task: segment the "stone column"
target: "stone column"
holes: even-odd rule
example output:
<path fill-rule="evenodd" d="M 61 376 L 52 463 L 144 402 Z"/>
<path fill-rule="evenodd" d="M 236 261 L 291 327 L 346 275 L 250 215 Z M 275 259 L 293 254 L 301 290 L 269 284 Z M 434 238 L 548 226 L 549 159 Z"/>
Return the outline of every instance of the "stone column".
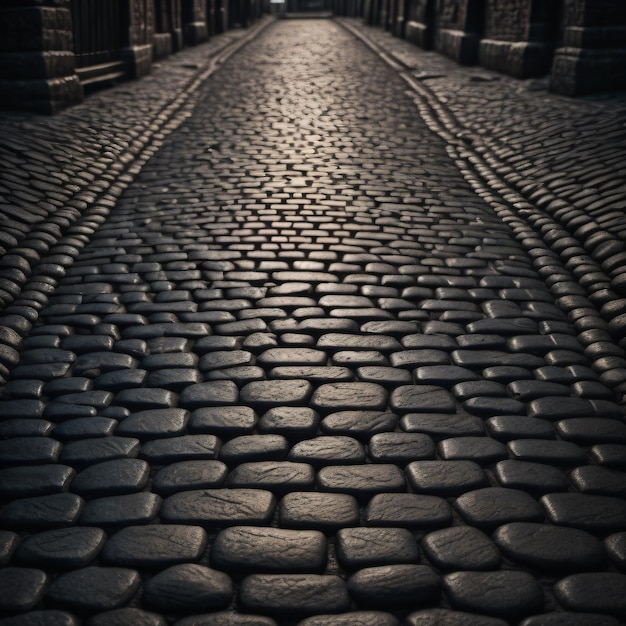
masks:
<path fill-rule="evenodd" d="M 554 45 L 553 38 L 557 31 L 558 13 L 558 3 L 553 0 L 487 0 L 484 36 L 479 45 L 479 61 L 482 66 L 520 78 L 546 75 L 549 71 Z"/>
<path fill-rule="evenodd" d="M 46 114 L 55 113 L 82 100 L 82 88 L 75 72 L 71 15 L 69 9 L 69 0 L 8 0 L 0 3 L 0 107 L 6 109 L 24 110 Z"/>
<path fill-rule="evenodd" d="M 409 41 L 427 50 L 432 48 L 433 44 L 435 20 L 435 0 L 404 0 L 409 2 L 408 15 L 408 19 L 405 26 L 405 38 Z"/>
<path fill-rule="evenodd" d="M 206 9 L 206 4 L 204 0 L 182 0 L 182 8 L 183 30 L 184 41 L 186 45 L 197 45 L 208 40 L 209 36 Z"/>
<path fill-rule="evenodd" d="M 563 6 L 562 39 L 553 59 L 550 81 L 550 90 L 561 94 L 573 96 L 602 91 L 626 88 L 626 2 L 622 0 L 564 0 Z"/>
<path fill-rule="evenodd" d="M 462 64 L 471 65 L 478 62 L 478 50 L 484 22 L 484 0 L 437 0 L 435 12 L 435 23 L 434 46 L 436 50 Z"/>
<path fill-rule="evenodd" d="M 128 0 L 129 22 L 128 35 L 129 39 L 128 44 L 122 51 L 122 57 L 128 67 L 128 77 L 133 78 L 140 78 L 150 73 L 152 61 L 154 32 L 154 0 Z"/>

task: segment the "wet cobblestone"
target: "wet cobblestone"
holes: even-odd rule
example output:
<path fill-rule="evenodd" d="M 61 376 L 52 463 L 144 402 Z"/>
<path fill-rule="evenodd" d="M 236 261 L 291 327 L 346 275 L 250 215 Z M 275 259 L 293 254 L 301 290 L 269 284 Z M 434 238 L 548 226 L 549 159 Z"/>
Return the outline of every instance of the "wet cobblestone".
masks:
<path fill-rule="evenodd" d="M 266 17 L 249 31 L 234 31 L 161 62 L 151 77 L 97 95 L 51 120 L 11 114 L 0 120 L 0 150 L 7 169 L 0 177 L 0 380 L 0 625 L 145 626 L 459 626 L 618 625 L 626 620 L 626 424 L 626 350 L 623 94 L 569 100 L 548 94 L 539 83 L 499 77 L 481 69 L 462 68 L 353 19 L 276 21 Z"/>

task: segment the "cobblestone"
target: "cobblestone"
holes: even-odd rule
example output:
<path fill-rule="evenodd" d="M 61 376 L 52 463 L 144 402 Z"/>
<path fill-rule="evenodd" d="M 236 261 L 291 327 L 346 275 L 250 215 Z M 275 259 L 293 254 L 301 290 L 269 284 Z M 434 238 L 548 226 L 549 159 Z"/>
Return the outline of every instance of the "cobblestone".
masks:
<path fill-rule="evenodd" d="M 467 69 L 353 18 L 280 20 L 264 17 L 251 29 L 234 29 L 159 62 L 150 77 L 90 95 L 85 103 L 49 119 L 8 113 L 0 122 L 2 279 L 0 283 L 0 608 L 2 626 L 165 626 L 393 626 L 616 625 L 624 621 L 625 321 L 625 222 L 621 214 L 624 98 L 619 94 L 568 100 L 536 90 L 538 84 Z"/>

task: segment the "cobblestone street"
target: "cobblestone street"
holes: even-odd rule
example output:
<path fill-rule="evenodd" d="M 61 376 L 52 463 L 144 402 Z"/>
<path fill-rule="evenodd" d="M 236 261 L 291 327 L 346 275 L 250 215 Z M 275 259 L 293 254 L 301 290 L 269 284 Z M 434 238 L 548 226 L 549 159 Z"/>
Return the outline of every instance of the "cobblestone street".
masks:
<path fill-rule="evenodd" d="M 53 118 L 8 114 L 0 118 L 0 309 L 0 626 L 618 626 L 626 621 L 626 99 L 625 92 L 575 99 L 549 94 L 541 81 L 519 81 L 481 69 L 463 67 L 353 19 L 265 19 L 247 31 L 224 34 L 158 64 L 150 77 L 99 93 Z"/>

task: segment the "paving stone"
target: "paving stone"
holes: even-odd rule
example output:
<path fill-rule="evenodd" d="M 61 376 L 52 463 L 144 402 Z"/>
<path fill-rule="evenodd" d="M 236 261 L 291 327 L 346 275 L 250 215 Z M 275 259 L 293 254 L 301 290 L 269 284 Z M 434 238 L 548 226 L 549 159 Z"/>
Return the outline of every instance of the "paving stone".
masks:
<path fill-rule="evenodd" d="M 262 434 L 278 434 L 283 436 L 289 440 L 296 440 L 312 438 L 316 434 L 319 424 L 319 416 L 313 409 L 306 407 L 273 407 L 263 414 L 258 422 L 258 431 Z"/>
<path fill-rule="evenodd" d="M 35 610 L 11 617 L 4 618 L 0 623 L 3 626 L 37 626 L 44 623 L 47 626 L 78 626 L 80 622 L 76 616 L 64 611 L 52 609 L 43 609 L 41 610 Z"/>
<path fill-rule="evenodd" d="M 500 552 L 492 540 L 486 534 L 475 528 L 468 526 L 457 526 L 434 531 L 426 535 L 422 540 L 421 545 L 430 562 L 439 569 L 445 571 L 454 571 L 495 570 L 500 567 L 502 560 Z"/>
<path fill-rule="evenodd" d="M 542 497 L 540 502 L 544 509 L 548 520 L 557 525 L 575 528 L 597 534 L 604 534 L 623 530 L 623 525 L 626 518 L 626 503 L 623 499 L 614 497 L 573 493 L 551 493 Z"/>
<path fill-rule="evenodd" d="M 585 463 L 587 459 L 585 451 L 575 443 L 560 440 L 552 441 L 533 439 L 522 439 L 508 442 L 507 447 L 513 458 L 518 460 L 542 463 L 550 463 L 562 466 L 568 466 Z"/>
<path fill-rule="evenodd" d="M 277 380 L 257 381 L 251 382 L 244 386 L 240 394 L 240 398 L 241 402 L 253 407 L 259 407 L 266 410 L 273 406 L 306 405 L 312 393 L 313 389 L 311 383 L 306 380 L 293 379 L 295 380 Z"/>
<path fill-rule="evenodd" d="M 69 441 L 94 437 L 105 437 L 114 435 L 118 421 L 111 418 L 94 416 L 92 417 L 78 418 L 69 420 L 57 425 L 54 429 L 54 437 L 59 440 L 64 441 Z"/>
<path fill-rule="evenodd" d="M 279 616 L 286 615 L 293 617 L 297 615 L 326 612 L 340 612 L 348 610 L 350 602 L 345 583 L 339 576 L 333 575 L 299 574 L 284 575 L 280 574 L 253 574 L 243 579 L 239 592 L 239 601 L 243 609 L 255 612 L 268 613 Z"/>
<path fill-rule="evenodd" d="M 482 420 L 476 417 L 461 414 L 447 415 L 434 413 L 430 414 L 410 413 L 403 416 L 400 420 L 400 426 L 404 431 L 422 433 L 428 435 L 436 441 L 457 436 L 480 436 L 484 434 L 484 428 Z"/>
<path fill-rule="evenodd" d="M 495 472 L 498 482 L 504 487 L 526 491 L 534 495 L 541 495 L 552 492 L 567 491 L 569 487 L 569 482 L 566 475 L 558 468 L 550 465 L 509 459 L 496 463 Z"/>
<path fill-rule="evenodd" d="M 54 570 L 75 569 L 88 566 L 96 559 L 106 540 L 106 536 L 103 530 L 99 528 L 87 528 L 76 527 L 44 531 L 25 537 L 20 544 L 16 554 L 16 560 L 23 565 L 46 568 Z"/>
<path fill-rule="evenodd" d="M 71 491 L 87 499 L 91 498 L 140 492 L 146 485 L 149 477 L 150 469 L 146 462 L 138 459 L 116 459 L 89 466 L 78 473 L 71 482 Z"/>
<path fill-rule="evenodd" d="M 104 612 L 91 617 L 87 622 L 88 626 L 167 626 L 167 621 L 159 614 L 132 607 L 127 607 Z"/>
<path fill-rule="evenodd" d="M 175 565 L 158 573 L 145 583 L 143 592 L 142 601 L 147 608 L 167 613 L 195 613 L 212 609 L 222 609 L 230 604 L 233 593 L 233 585 L 229 576 L 223 572 L 192 563 Z"/>
<path fill-rule="evenodd" d="M 228 405 L 232 405 L 237 403 L 239 394 L 237 387 L 233 381 L 214 381 L 196 384 L 185 388 L 181 393 L 179 399 L 179 406 L 190 410 L 205 407 Z"/>
<path fill-rule="evenodd" d="M 457 498 L 454 504 L 455 508 L 467 523 L 484 530 L 491 531 L 501 525 L 515 521 L 534 522 L 543 521 L 543 511 L 535 499 L 525 492 L 508 488 L 488 487 L 465 493 Z"/>
<path fill-rule="evenodd" d="M 315 473 L 311 464 L 286 461 L 260 461 L 239 464 L 228 476 L 227 483 L 228 488 L 249 488 L 266 489 L 275 493 L 280 494 L 288 491 L 312 489 L 315 483 Z"/>
<path fill-rule="evenodd" d="M 220 461 L 214 460 L 194 460 L 173 463 L 157 471 L 153 479 L 152 489 L 162 496 L 170 495 L 177 492 L 197 489 L 221 487 L 225 482 L 228 471 L 226 465 Z"/>
<path fill-rule="evenodd" d="M 410 484 L 417 493 L 437 495 L 444 497 L 454 496 L 488 485 L 487 477 L 479 465 L 473 461 L 465 460 L 448 461 L 432 460 L 411 462 L 406 468 L 406 473 Z"/>
<path fill-rule="evenodd" d="M 509 619 L 513 616 L 519 617 L 540 611 L 544 605 L 543 593 L 537 582 L 530 574 L 520 571 L 498 571 L 494 572 L 457 572 L 446 575 L 443 579 L 443 589 L 453 608 L 463 610 L 497 616 L 505 616 Z"/>
<path fill-rule="evenodd" d="M 402 348 L 401 344 L 394 337 L 376 334 L 369 335 L 365 335 L 342 333 L 334 333 L 330 332 L 321 336 L 318 340 L 317 347 L 330 352 L 347 350 L 354 351 L 354 350 L 377 351 L 383 353 L 400 351 Z M 341 311 L 341 317 L 351 318 L 347 311 Z M 300 327 L 306 330 L 304 322 Z"/>
<path fill-rule="evenodd" d="M 399 626 L 399 622 L 397 618 L 389 613 L 371 610 L 364 611 L 352 611 L 348 613 L 337 615 L 326 614 L 309 617 L 299 622 L 297 626 Z"/>
<path fill-rule="evenodd" d="M 243 406 L 209 406 L 195 409 L 191 414 L 188 424 L 189 432 L 211 434 L 220 437 L 232 437 L 252 433 L 257 423 L 258 418 L 255 412 L 251 407 Z"/>
<path fill-rule="evenodd" d="M 189 412 L 183 409 L 173 408 L 157 409 L 132 413 L 120 423 L 116 430 L 116 434 L 120 436 L 135 437 L 141 440 L 146 440 L 177 435 L 182 434 L 185 429 L 189 416 Z"/>
<path fill-rule="evenodd" d="M 19 544 L 19 535 L 15 532 L 1 530 L 0 533 L 0 566 L 4 567 L 9 563 L 13 555 Z"/>
<path fill-rule="evenodd" d="M 6 615 L 27 611 L 34 608 L 44 596 L 49 580 L 45 572 L 40 569 L 16 567 L 7 567 L 0 570 L 0 587 L 2 591 L 0 595 L 0 610 Z"/>
<path fill-rule="evenodd" d="M 76 472 L 71 467 L 59 464 L 30 466 L 26 465 L 6 468 L 0 470 L 0 497 L 7 500 L 19 498 L 47 495 L 67 491 Z"/>
<path fill-rule="evenodd" d="M 402 414 L 411 413 L 439 413 L 450 414 L 456 412 L 456 403 L 454 398 L 451 393 L 442 387 L 431 385 L 416 385 L 398 386 L 392 393 L 390 397 L 390 405 L 393 410 Z"/>
<path fill-rule="evenodd" d="M 236 613 L 230 610 L 221 612 L 213 612 L 205 614 L 201 614 L 183 618 L 175 622 L 175 626 L 277 626 L 276 621 L 269 617 L 265 616 L 253 615 Z"/>
<path fill-rule="evenodd" d="M 621 412 L 617 406 L 611 402 L 600 400 L 590 400 L 572 397 L 568 398 L 550 396 L 537 399 L 530 402 L 528 409 L 528 416 L 557 421 L 578 417 L 587 417 L 595 416 L 607 418 L 616 418 L 621 419 Z"/>
<path fill-rule="evenodd" d="M 399 527 L 420 530 L 429 530 L 449 526 L 452 522 L 452 511 L 449 504 L 441 497 L 408 493 L 382 493 L 374 495 L 365 508 L 363 515 L 364 521 L 368 526 L 389 527 Z"/>
<path fill-rule="evenodd" d="M 144 370 L 138 369 L 131 369 L 129 370 L 122 370 L 107 372 L 95 378 L 94 385 L 101 389 L 113 392 L 118 392 L 142 386 L 148 373 Z"/>
<path fill-rule="evenodd" d="M 59 459 L 62 463 L 76 467 L 80 467 L 106 461 L 127 458 L 133 458 L 138 455 L 140 448 L 140 444 L 139 439 L 113 436 L 111 437 L 75 441 L 67 443 L 63 446 Z"/>
<path fill-rule="evenodd" d="M 141 448 L 139 455 L 149 463 L 164 464 L 180 461 L 189 460 L 214 459 L 218 455 L 220 440 L 212 435 L 197 434 L 199 435 L 186 435 L 161 439 L 154 439 L 145 443 Z"/>
<path fill-rule="evenodd" d="M 500 383 L 492 381 L 479 379 L 480 380 L 471 380 L 455 384 L 451 390 L 457 400 L 462 402 L 473 398 L 482 397 L 504 398 L 508 396 L 507 388 Z"/>
<path fill-rule="evenodd" d="M 482 375 L 486 380 L 498 382 L 506 385 L 514 381 L 518 380 L 533 379 L 533 374 L 536 370 L 532 372 L 529 368 L 507 365 L 499 365 L 495 366 L 486 367 L 482 371 Z"/>
<path fill-rule="evenodd" d="M 516 522 L 499 527 L 493 534 L 493 539 L 503 553 L 509 560 L 516 562 L 540 572 L 572 572 L 602 569 L 606 561 L 606 554 L 603 544 L 594 536 L 584 531 L 544 524 Z"/>
<path fill-rule="evenodd" d="M 221 447 L 219 455 L 221 460 L 228 464 L 232 465 L 246 462 L 279 460 L 285 457 L 289 450 L 289 444 L 285 438 L 281 435 L 260 435 L 243 435 L 236 437 L 225 443 Z"/>
<path fill-rule="evenodd" d="M 52 494 L 14 500 L 6 505 L 0 512 L 0 527 L 22 531 L 27 530 L 33 531 L 68 527 L 76 524 L 85 502 L 77 495 L 66 493 Z"/>
<path fill-rule="evenodd" d="M 284 495 L 279 504 L 279 517 L 280 525 L 288 528 L 301 529 L 313 529 L 325 532 L 331 532 L 342 527 L 356 525 L 359 521 L 359 507 L 356 499 L 351 495 L 339 493 L 301 492 L 294 491 Z"/>
<path fill-rule="evenodd" d="M 529 617 L 520 622 L 520 626 L 620 626 L 620 622 L 617 619 L 606 614 L 590 613 L 576 613 L 565 611 L 555 611 L 551 613 L 545 613 Z"/>
<path fill-rule="evenodd" d="M 54 429 L 54 423 L 43 419 L 36 419 L 19 418 L 15 419 L 10 419 L 0 422 L 0 437 L 7 439 L 15 437 L 46 437 L 51 436 Z"/>
<path fill-rule="evenodd" d="M 158 513 L 161 503 L 161 498 L 157 495 L 145 492 L 100 498 L 88 501 L 82 511 L 79 519 L 79 523 L 86 526 L 98 526 L 111 531 L 126 525 L 133 525 L 146 524 L 152 521 Z"/>
<path fill-rule="evenodd" d="M 463 402 L 462 405 L 464 410 L 471 414 L 486 418 L 493 416 L 505 414 L 524 415 L 526 411 L 524 403 L 518 401 L 510 398 L 490 397 L 473 397 Z"/>
<path fill-rule="evenodd" d="M 115 404 L 123 406 L 132 411 L 138 411 L 154 409 L 162 409 L 175 406 L 178 400 L 178 395 L 167 389 L 149 388 L 139 388 L 123 389 L 117 392 L 115 398 Z"/>
<path fill-rule="evenodd" d="M 388 464 L 370 465 L 328 466 L 321 468 L 317 476 L 317 486 L 323 491 L 347 493 L 356 497 L 365 498 L 381 492 L 396 492 L 405 490 L 405 480 L 402 471 L 394 465 Z"/>
<path fill-rule="evenodd" d="M 563 420 L 555 424 L 556 431 L 563 439 L 583 445 L 591 445 L 599 443 L 626 443 L 626 422 L 615 419 L 605 419 L 601 417 L 595 417 L 591 418 L 575 418 Z"/>
<path fill-rule="evenodd" d="M 138 589 L 140 584 L 140 574 L 135 570 L 117 567 L 106 567 L 90 566 L 62 574 L 52 582 L 46 594 L 46 598 L 55 604 L 80 613 L 95 613 L 121 607 L 129 601 Z"/>
<path fill-rule="evenodd" d="M 607 613 L 622 619 L 626 613 L 626 575 L 612 572 L 575 573 L 562 579 L 554 587 L 554 593 L 557 599 L 566 610 L 588 612 Z"/>
<path fill-rule="evenodd" d="M 605 539 L 604 543 L 611 561 L 622 571 L 626 571 L 626 531 L 622 532 L 619 532 L 609 536 Z"/>
<path fill-rule="evenodd" d="M 350 383 L 339 382 L 322 385 L 313 393 L 311 400 L 312 407 L 322 412 L 327 412 L 347 410 L 380 411 L 386 407 L 387 399 L 387 393 L 384 387 L 376 384 L 360 382 Z"/>
<path fill-rule="evenodd" d="M 582 493 L 600 495 L 620 497 L 626 496 L 626 473 L 608 468 L 592 465 L 575 468 L 569 475 L 569 479 L 575 488 Z"/>
<path fill-rule="evenodd" d="M 347 587 L 350 594 L 356 601 L 357 605 L 381 608 L 393 608 L 401 606 L 414 606 L 421 603 L 427 603 L 439 594 L 441 583 L 440 577 L 427 566 L 408 564 L 400 564 L 363 568 L 351 576 L 347 582 Z"/>
<path fill-rule="evenodd" d="M 394 430 L 398 422 L 398 416 L 393 413 L 382 411 L 355 410 L 353 411 L 339 411 L 331 413 L 322 419 L 320 426 L 322 431 L 330 435 L 343 436 L 350 436 L 362 441 L 367 441 L 371 436 L 381 432 L 389 432 Z"/>
<path fill-rule="evenodd" d="M 455 437 L 438 442 L 437 449 L 442 459 L 447 460 L 470 460 L 474 461 L 483 467 L 491 465 L 498 461 L 508 458 L 508 453 L 506 448 L 503 444 L 488 437 Z"/>
<path fill-rule="evenodd" d="M 62 446 L 59 442 L 49 437 L 15 437 L 10 439 L 0 441 L 0 454 L 1 464 L 7 466 L 11 465 L 36 464 L 53 464 L 58 460 L 60 455 Z"/>
<path fill-rule="evenodd" d="M 622 469 L 626 468 L 626 445 L 620 444 L 600 444 L 592 447 L 589 451 L 590 460 L 600 465 Z"/>
<path fill-rule="evenodd" d="M 204 530 L 198 526 L 174 524 L 167 523 L 162 525 L 130 526 L 123 528 L 109 538 L 100 555 L 100 561 L 106 565 L 136 567 L 140 569 L 151 568 L 161 569 L 177 564 L 198 561 L 204 552 L 207 542 L 207 536 Z"/>
<path fill-rule="evenodd" d="M 312 573 L 323 572 L 326 564 L 327 550 L 325 536 L 318 530 L 292 530 L 258 527 L 235 526 L 221 531 L 213 542 L 210 558 L 213 566 L 223 571 L 238 573 Z"/>
<path fill-rule="evenodd" d="M 315 467 L 321 467 L 325 465 L 354 464 L 362 464 L 365 460 L 365 452 L 363 446 L 354 438 L 343 436 L 322 436 L 301 441 L 292 447 L 287 457 L 289 461 L 309 463 Z"/>
<path fill-rule="evenodd" d="M 517 439 L 553 439 L 555 435 L 553 424 L 549 421 L 521 416 L 500 415 L 489 418 L 485 423 L 487 430 L 491 436 L 501 441 L 509 441 Z"/>
<path fill-rule="evenodd" d="M 345 569 L 352 570 L 368 567 L 406 563 L 419 563 L 419 553 L 418 546 L 412 533 L 404 528 L 388 528 L 342 528 L 337 534 L 335 539 L 337 555 L 339 562 Z"/>
<path fill-rule="evenodd" d="M 505 626 L 509 623 L 498 618 L 442 608 L 435 608 L 416 611 L 409 614 L 403 622 L 403 626 Z"/>
<path fill-rule="evenodd" d="M 276 499 L 270 491 L 259 489 L 241 489 L 212 489 L 190 490 L 174 494 L 165 499 L 161 508 L 160 519 L 168 524 L 197 524 L 209 527 L 220 527 L 236 525 L 255 525 L 266 524 L 272 517 L 276 504 Z"/>
<path fill-rule="evenodd" d="M 435 459 L 435 446 L 433 440 L 427 435 L 416 433 L 396 433 L 386 432 L 376 434 L 370 439 L 368 447 L 368 456 L 373 462 L 405 464 L 413 461 L 429 459 Z"/>

